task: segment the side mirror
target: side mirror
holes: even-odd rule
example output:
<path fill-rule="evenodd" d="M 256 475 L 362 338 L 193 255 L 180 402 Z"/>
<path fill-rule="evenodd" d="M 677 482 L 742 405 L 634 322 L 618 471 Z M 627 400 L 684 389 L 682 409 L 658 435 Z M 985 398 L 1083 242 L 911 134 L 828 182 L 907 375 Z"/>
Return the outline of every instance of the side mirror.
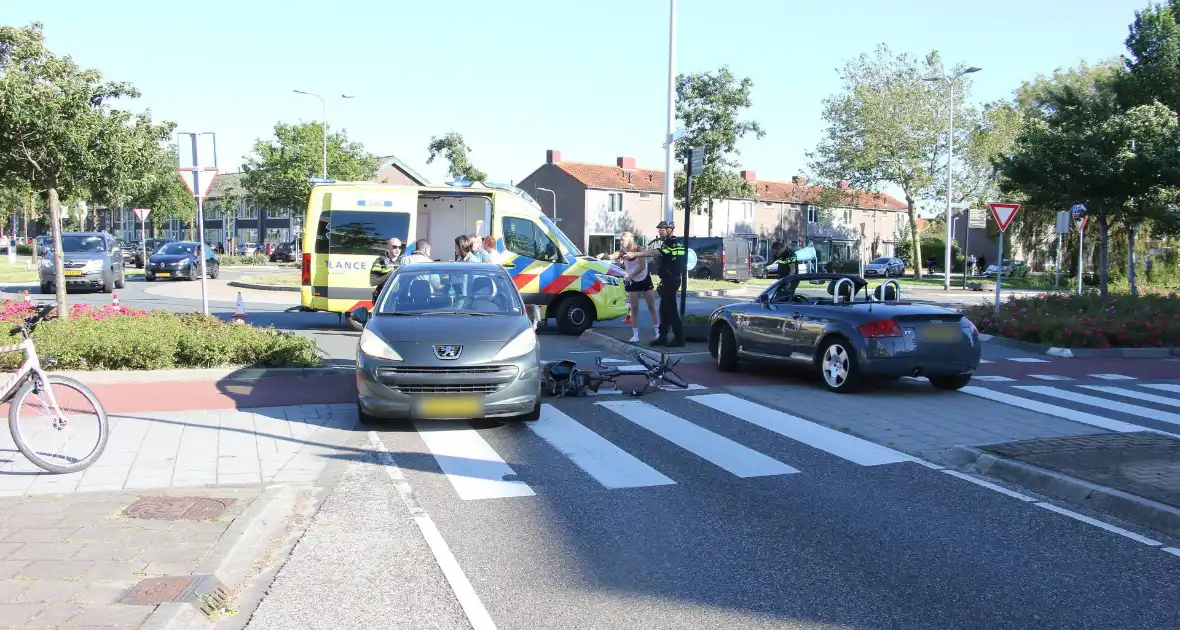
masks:
<path fill-rule="evenodd" d="M 763 306 L 769 306 L 771 298 L 770 293 L 763 293 L 758 296 L 758 302 Z"/>
<path fill-rule="evenodd" d="M 366 307 L 358 307 L 351 311 L 351 316 L 357 323 L 365 324 L 369 319 L 370 313 Z"/>
<path fill-rule="evenodd" d="M 535 304 L 526 305 L 529 319 L 532 324 L 534 329 L 538 328 L 542 322 L 541 306 Z"/>

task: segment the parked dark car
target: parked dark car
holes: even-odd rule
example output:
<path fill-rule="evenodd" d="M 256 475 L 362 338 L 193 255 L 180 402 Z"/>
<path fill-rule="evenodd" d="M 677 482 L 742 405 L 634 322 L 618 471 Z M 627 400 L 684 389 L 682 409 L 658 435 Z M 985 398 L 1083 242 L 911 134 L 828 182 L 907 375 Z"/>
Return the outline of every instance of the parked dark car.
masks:
<path fill-rule="evenodd" d="M 166 244 L 176 242 L 173 238 L 148 238 L 145 242 L 137 243 L 132 258 L 132 263 L 139 268 L 144 268 L 144 261 Z M 144 245 L 146 245 L 146 255 L 144 249 Z"/>
<path fill-rule="evenodd" d="M 947 309 L 900 302 L 900 285 L 890 280 L 870 293 L 866 280 L 854 274 L 799 274 L 781 279 L 751 301 L 731 304 L 719 308 L 711 315 L 708 348 L 720 371 L 735 371 L 740 361 L 765 362 L 796 366 L 819 373 L 827 389 L 839 393 L 857 391 L 868 379 L 895 379 L 903 376 L 926 377 L 936 389 L 958 390 L 968 384 L 982 357 L 979 337 L 975 325 L 961 314 Z"/>
<path fill-rule="evenodd" d="M 219 277 L 219 258 L 209 247 L 201 248 L 197 242 L 181 241 L 166 244 L 149 258 L 145 271 L 145 280 L 151 282 L 157 279 L 178 279 L 199 280 L 201 277 L 198 250 L 206 252 L 206 271 L 209 277 L 215 279 Z"/>
<path fill-rule="evenodd" d="M 270 262 L 296 262 L 298 259 L 298 243 L 295 241 L 288 241 L 277 245 L 274 249 L 269 258 Z"/>

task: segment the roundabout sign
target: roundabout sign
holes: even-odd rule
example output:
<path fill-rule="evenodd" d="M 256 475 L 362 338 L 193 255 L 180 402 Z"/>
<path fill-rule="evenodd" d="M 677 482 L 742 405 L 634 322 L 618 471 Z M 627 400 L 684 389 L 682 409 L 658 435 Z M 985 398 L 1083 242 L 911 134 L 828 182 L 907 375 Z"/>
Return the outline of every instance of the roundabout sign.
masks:
<path fill-rule="evenodd" d="M 698 259 L 697 255 L 694 250 L 690 248 L 686 248 L 687 268 L 690 271 L 694 269 L 698 263 Z"/>

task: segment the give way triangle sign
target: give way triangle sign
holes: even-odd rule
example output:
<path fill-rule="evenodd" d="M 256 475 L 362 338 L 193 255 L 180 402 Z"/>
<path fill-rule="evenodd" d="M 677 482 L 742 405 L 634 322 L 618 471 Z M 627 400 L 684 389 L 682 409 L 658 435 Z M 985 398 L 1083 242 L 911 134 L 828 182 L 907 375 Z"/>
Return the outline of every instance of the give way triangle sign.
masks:
<path fill-rule="evenodd" d="M 1001 232 L 1004 232 L 1021 207 L 1021 204 L 1015 203 L 993 203 L 987 204 Z"/>
<path fill-rule="evenodd" d="M 215 177 L 219 172 L 217 168 L 213 168 L 207 167 L 203 168 L 187 167 L 177 168 L 177 170 L 188 191 L 196 197 L 202 199 L 206 197 L 208 192 Z"/>

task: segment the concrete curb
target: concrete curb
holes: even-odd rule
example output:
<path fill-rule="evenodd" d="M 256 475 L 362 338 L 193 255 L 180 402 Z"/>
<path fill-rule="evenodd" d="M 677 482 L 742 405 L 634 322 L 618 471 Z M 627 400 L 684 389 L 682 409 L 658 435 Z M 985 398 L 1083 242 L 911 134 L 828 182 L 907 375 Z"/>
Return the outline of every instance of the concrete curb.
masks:
<path fill-rule="evenodd" d="M 228 368 L 125 371 L 55 371 L 50 374 L 60 374 L 80 381 L 87 384 L 147 383 L 189 381 L 248 381 L 266 378 L 287 378 L 344 375 L 351 374 L 355 368 L 351 366 L 300 368 L 254 368 L 236 367 Z"/>
<path fill-rule="evenodd" d="M 1151 359 L 1180 357 L 1180 348 L 1112 348 L 1108 349 L 1086 348 L 1062 348 L 1010 339 L 998 336 L 981 334 L 980 339 L 986 342 L 1027 352 L 1060 358 L 1128 358 Z"/>
<path fill-rule="evenodd" d="M 290 485 L 267 487 L 244 513 L 235 520 L 192 574 L 215 576 L 228 591 L 233 591 L 241 580 L 249 574 L 255 562 L 263 556 L 275 536 L 281 532 L 289 516 L 294 513 L 296 505 L 296 491 Z M 145 630 L 167 630 L 177 628 L 208 628 L 214 624 L 191 603 L 171 603 L 158 606 L 141 628 Z"/>
<path fill-rule="evenodd" d="M 258 284 L 236 281 L 229 281 L 226 286 L 237 288 L 241 288 L 253 290 L 291 292 L 299 292 L 301 288 L 297 287 L 273 285 Z"/>
<path fill-rule="evenodd" d="M 948 463 L 965 468 L 973 468 L 980 474 L 1016 484 L 1044 495 L 1071 502 L 1102 513 L 1147 527 L 1170 536 L 1180 536 L 1180 509 L 1128 493 L 1082 480 L 1060 473 L 1015 460 L 986 453 L 977 448 L 968 446 L 957 446 L 946 454 L 944 458 Z"/>

